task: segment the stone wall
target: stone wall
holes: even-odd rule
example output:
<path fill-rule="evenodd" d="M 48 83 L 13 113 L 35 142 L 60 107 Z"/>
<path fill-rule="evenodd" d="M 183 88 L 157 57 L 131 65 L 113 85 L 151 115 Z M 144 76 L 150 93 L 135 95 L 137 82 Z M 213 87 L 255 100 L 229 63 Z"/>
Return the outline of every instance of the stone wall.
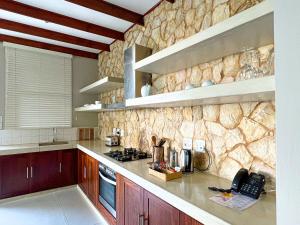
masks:
<path fill-rule="evenodd" d="M 202 139 L 206 141 L 207 148 L 213 158 L 213 162 L 209 172 L 225 178 L 232 179 L 238 169 L 243 167 L 256 171 L 262 171 L 271 176 L 273 182 L 275 178 L 276 155 L 275 148 L 275 102 L 255 102 L 251 103 L 243 103 L 219 105 L 211 105 L 191 107 L 132 110 L 99 113 L 99 138 L 104 139 L 106 135 L 110 134 L 113 127 L 119 127 L 125 130 L 125 135 L 121 142 L 125 146 L 138 147 L 145 151 L 151 151 L 151 136 L 154 134 L 160 137 L 169 138 L 168 145 L 181 151 L 183 137 L 188 137 L 194 140 Z M 252 0 L 177 0 L 174 4 L 164 2 L 152 12 L 145 17 L 145 27 L 136 25 L 126 33 L 124 42 L 118 41 L 111 45 L 111 52 L 102 52 L 99 57 L 99 77 L 110 76 L 123 77 L 123 50 L 136 43 L 152 48 L 156 52 L 230 17 L 260 2 Z M 251 63 L 244 52 L 228 56 L 171 74 L 161 75 L 153 75 L 153 94 L 182 90 L 188 83 L 199 87 L 203 80 L 211 79 L 216 83 L 232 82 L 239 80 L 242 67 L 247 63 L 263 71 L 265 76 L 274 74 L 274 46 L 270 45 L 255 49 L 252 53 Z M 111 103 L 111 96 L 115 96 L 118 102 L 124 101 L 123 96 L 123 88 L 100 95 L 100 100 L 105 103 Z M 207 161 L 203 154 L 196 159 L 196 164 Z"/>

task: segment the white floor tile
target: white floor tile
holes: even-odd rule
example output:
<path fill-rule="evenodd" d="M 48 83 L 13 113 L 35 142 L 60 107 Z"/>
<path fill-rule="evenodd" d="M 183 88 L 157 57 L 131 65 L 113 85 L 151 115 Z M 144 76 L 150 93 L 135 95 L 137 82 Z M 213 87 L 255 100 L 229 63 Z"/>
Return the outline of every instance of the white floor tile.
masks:
<path fill-rule="evenodd" d="M 71 188 L 69 189 L 65 189 L 50 193 L 44 193 L 36 196 L 26 197 L 26 198 L 13 201 L 8 201 L 0 204 L 0 225 L 108 225 L 101 215 L 92 207 L 76 188 Z"/>

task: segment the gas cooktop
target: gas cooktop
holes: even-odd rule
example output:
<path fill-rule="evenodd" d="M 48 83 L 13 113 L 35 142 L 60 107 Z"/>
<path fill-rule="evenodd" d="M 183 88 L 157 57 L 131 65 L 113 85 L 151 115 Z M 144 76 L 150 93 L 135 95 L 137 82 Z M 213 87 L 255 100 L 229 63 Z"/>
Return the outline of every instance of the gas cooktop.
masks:
<path fill-rule="evenodd" d="M 143 152 L 134 148 L 124 148 L 124 150 L 116 150 L 105 153 L 104 154 L 110 157 L 115 159 L 115 160 L 123 162 L 132 161 L 149 158 L 151 158 L 153 157 L 145 152 Z"/>

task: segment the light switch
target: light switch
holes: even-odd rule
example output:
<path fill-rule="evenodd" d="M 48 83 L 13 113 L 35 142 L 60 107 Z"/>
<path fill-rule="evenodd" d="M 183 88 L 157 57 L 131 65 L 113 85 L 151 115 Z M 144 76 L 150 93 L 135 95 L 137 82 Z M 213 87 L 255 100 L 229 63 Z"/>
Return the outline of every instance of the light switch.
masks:
<path fill-rule="evenodd" d="M 192 143 L 193 143 L 191 138 L 184 138 L 183 141 L 183 149 L 192 150 Z"/>

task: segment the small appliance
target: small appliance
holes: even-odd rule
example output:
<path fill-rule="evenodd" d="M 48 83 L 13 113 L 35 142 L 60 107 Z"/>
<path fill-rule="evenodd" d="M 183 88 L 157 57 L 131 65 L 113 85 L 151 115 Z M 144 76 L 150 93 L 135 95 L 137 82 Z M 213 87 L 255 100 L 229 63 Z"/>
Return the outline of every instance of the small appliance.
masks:
<path fill-rule="evenodd" d="M 181 165 L 180 163 L 182 171 L 183 172 L 192 172 L 192 153 L 190 149 L 182 149 L 181 152 Z"/>
<path fill-rule="evenodd" d="M 106 146 L 111 146 L 109 147 L 114 146 L 118 146 L 120 145 L 119 136 L 115 135 L 110 135 L 112 136 L 106 136 L 105 143 Z"/>

